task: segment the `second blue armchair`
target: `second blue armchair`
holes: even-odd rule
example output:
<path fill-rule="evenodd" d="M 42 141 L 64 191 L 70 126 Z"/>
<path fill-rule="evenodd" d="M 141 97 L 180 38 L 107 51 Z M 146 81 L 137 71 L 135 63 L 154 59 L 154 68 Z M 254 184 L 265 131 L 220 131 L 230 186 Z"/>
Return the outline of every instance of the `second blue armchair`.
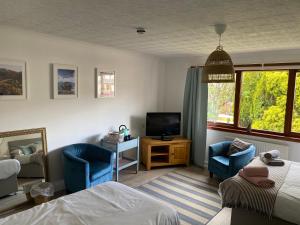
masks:
<path fill-rule="evenodd" d="M 222 141 L 224 142 L 217 143 L 209 146 L 209 155 L 208 168 L 211 178 L 213 174 L 222 179 L 226 179 L 233 176 L 238 173 L 238 171 L 248 164 L 255 155 L 256 149 L 254 145 L 249 146 L 247 149 L 240 152 L 238 152 L 229 156 L 226 155 L 232 142 L 230 141 Z"/>
<path fill-rule="evenodd" d="M 66 190 L 71 193 L 79 191 L 101 183 L 112 180 L 113 174 L 113 152 L 110 151 L 91 144 L 81 143 L 83 144 L 75 144 L 64 147 L 63 151 L 64 161 L 64 178 Z"/>

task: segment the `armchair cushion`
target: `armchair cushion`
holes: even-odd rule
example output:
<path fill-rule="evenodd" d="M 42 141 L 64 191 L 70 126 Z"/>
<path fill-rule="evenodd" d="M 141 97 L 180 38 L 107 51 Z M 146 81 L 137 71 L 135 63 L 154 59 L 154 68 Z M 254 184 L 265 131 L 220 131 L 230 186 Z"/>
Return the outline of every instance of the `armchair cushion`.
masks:
<path fill-rule="evenodd" d="M 111 164 L 109 163 L 99 162 L 93 161 L 95 162 L 90 162 L 90 177 L 91 181 L 93 181 L 105 175 L 106 174 L 111 172 L 112 168 Z"/>

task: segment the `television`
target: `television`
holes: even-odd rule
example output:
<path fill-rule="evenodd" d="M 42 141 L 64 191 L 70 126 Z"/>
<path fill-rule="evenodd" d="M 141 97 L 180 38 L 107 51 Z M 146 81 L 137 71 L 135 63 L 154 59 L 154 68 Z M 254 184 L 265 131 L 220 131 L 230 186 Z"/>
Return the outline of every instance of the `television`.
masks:
<path fill-rule="evenodd" d="M 167 140 L 171 140 L 173 136 L 180 135 L 181 119 L 181 113 L 179 112 L 148 112 L 146 116 L 146 136 L 150 136 L 156 139 Z"/>

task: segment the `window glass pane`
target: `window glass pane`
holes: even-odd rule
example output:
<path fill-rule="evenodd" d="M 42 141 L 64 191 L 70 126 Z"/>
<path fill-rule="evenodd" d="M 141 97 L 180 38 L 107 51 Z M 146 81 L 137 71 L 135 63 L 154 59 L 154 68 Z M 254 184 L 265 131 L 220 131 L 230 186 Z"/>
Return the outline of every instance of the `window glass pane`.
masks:
<path fill-rule="evenodd" d="M 240 112 L 239 125 L 242 127 L 247 127 L 251 123 L 253 129 L 264 130 L 278 132 L 284 132 L 284 126 L 286 101 L 288 82 L 288 71 L 248 71 L 242 73 L 241 97 L 240 102 Z"/>
<path fill-rule="evenodd" d="M 208 121 L 224 123 L 233 124 L 234 107 L 235 87 L 235 83 L 209 83 L 208 86 L 208 114 L 207 112 Z"/>
<path fill-rule="evenodd" d="M 299 71 L 296 75 L 295 89 L 294 104 L 293 112 L 292 123 L 292 132 L 295 132 L 300 133 L 300 75 Z"/>

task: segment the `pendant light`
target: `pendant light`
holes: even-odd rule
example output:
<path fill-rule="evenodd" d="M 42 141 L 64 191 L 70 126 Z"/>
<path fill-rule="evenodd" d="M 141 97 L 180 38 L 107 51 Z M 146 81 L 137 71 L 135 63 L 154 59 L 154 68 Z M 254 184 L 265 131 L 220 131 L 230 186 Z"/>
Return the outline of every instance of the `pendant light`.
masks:
<path fill-rule="evenodd" d="M 203 73 L 202 82 L 205 83 L 218 83 L 235 82 L 235 77 L 234 66 L 230 56 L 227 52 L 223 50 L 223 46 L 221 44 L 221 36 L 224 32 L 226 28 L 226 24 L 216 24 L 215 26 L 215 30 L 216 32 L 219 36 L 219 44 L 216 49 L 216 50 L 211 53 L 208 57 L 204 67 L 203 69 Z"/>

